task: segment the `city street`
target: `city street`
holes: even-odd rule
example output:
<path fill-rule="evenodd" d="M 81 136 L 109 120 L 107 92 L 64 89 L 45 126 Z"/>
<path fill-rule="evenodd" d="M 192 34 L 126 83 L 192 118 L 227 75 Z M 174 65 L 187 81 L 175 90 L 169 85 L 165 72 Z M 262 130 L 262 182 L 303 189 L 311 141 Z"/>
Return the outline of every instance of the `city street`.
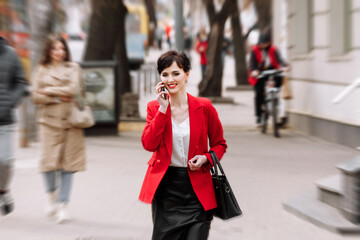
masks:
<path fill-rule="evenodd" d="M 12 186 L 12 190 L 16 203 L 15 213 L 0 218 L 0 235 L 2 240 L 56 240 L 95 239 L 99 240 L 150 239 L 152 227 L 150 205 L 143 204 L 136 199 L 147 167 L 146 163 L 150 154 L 143 150 L 140 141 L 140 132 L 126 132 L 117 137 L 87 137 L 88 168 L 86 172 L 76 174 L 70 210 L 73 220 L 60 226 L 47 219 L 43 211 L 45 199 L 41 178 L 37 171 L 38 144 L 33 144 L 31 148 L 18 150 L 17 157 L 16 172 Z M 264 136 L 255 131 L 225 131 L 225 137 L 228 142 L 229 148 L 223 159 L 223 164 L 239 203 L 244 213 L 242 217 L 225 222 L 218 219 L 213 221 L 209 239 L 216 239 L 287 240 L 315 239 L 320 240 L 355 239 L 359 236 L 344 237 L 320 228 L 285 211 L 282 206 L 283 202 L 305 191 L 315 189 L 314 181 L 336 173 L 335 165 L 354 156 L 357 152 L 348 148 L 326 142 L 291 131 L 286 131 L 282 139 L 276 139 L 269 135 Z"/>
<path fill-rule="evenodd" d="M 0 0 L 0 240 L 158 240 L 198 239 L 224 240 L 360 240 L 360 78 L 358 69 L 360 57 L 360 0 L 336 1 L 332 0 L 310 1 L 288 0 L 115 0 L 98 1 L 82 0 Z M 201 225 L 205 219 L 194 206 L 191 186 L 168 170 L 159 189 L 152 188 L 162 179 L 158 171 L 167 169 L 171 156 L 171 166 L 187 166 L 193 170 L 208 161 L 202 156 L 215 147 L 223 151 L 224 138 L 228 147 L 220 161 L 243 214 L 227 221 L 214 217 L 210 225 Z M 204 182 L 202 176 L 189 174 L 194 191 L 207 211 L 215 207 L 211 182 Z M 145 151 L 141 139 L 147 117 L 162 115 L 166 107 L 171 118 L 158 118 L 151 124 L 152 134 L 144 133 L 144 146 L 156 153 Z M 141 202 L 139 196 L 142 185 L 141 199 L 149 203 L 155 191 L 159 208 L 152 214 L 152 205 Z M 155 145 L 161 137 L 161 145 Z M 150 101 L 159 101 L 159 106 Z"/>
<path fill-rule="evenodd" d="M 359 152 L 343 146 L 334 144 L 287 129 L 281 131 L 282 138 L 276 140 L 271 133 L 264 135 L 254 128 L 253 105 L 253 91 L 227 92 L 226 87 L 234 85 L 233 59 L 228 57 L 224 77 L 224 96 L 234 97 L 235 105 L 215 105 L 224 126 L 228 149 L 223 159 L 222 163 L 243 212 L 244 216 L 228 221 L 223 221 L 215 218 L 211 225 L 210 240 L 235 240 L 239 239 L 252 240 L 325 240 L 358 239 L 359 236 L 343 236 L 320 228 L 288 212 L 283 208 L 282 203 L 306 191 L 315 190 L 314 181 L 338 173 L 336 166 L 358 154 Z M 12 214 L 0 218 L 0 240 L 146 240 L 151 239 L 152 225 L 150 205 L 143 204 L 137 199 L 151 153 L 145 151 L 140 143 L 141 130 L 121 132 L 118 136 L 87 137 L 86 142 L 88 160 L 87 171 L 75 174 L 73 192 L 69 208 L 73 220 L 59 226 L 44 215 L 44 204 L 46 200 L 41 176 L 38 172 L 37 165 L 39 143 L 32 143 L 29 148 L 16 149 L 16 167 L 12 185 L 12 192 L 16 205 L 15 210 Z M 196 95 L 200 67 L 194 64 L 189 83 L 189 92 Z M 140 106 L 144 106 L 151 97 L 140 97 Z M 194 53 L 193 60 L 197 64 L 198 58 Z M 156 60 L 156 54 L 150 55 Z"/>

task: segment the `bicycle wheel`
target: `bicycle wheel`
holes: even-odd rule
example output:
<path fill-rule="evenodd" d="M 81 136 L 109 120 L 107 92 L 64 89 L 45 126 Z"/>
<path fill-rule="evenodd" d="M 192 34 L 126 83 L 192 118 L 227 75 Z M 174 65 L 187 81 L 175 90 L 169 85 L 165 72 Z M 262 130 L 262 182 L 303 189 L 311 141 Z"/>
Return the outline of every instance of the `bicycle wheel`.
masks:
<path fill-rule="evenodd" d="M 275 95 L 276 95 L 273 91 L 271 94 L 271 105 L 272 109 L 271 114 L 272 112 L 273 128 L 273 132 L 275 137 L 279 138 L 280 136 L 279 131 L 279 127 L 277 123 L 277 104 L 278 100 Z"/>
<path fill-rule="evenodd" d="M 266 106 L 265 109 L 263 109 L 263 111 L 261 115 L 261 122 L 262 126 L 261 131 L 262 133 L 266 133 L 267 129 L 267 124 L 268 114 L 268 110 Z M 264 104 L 266 105 L 266 103 Z"/>

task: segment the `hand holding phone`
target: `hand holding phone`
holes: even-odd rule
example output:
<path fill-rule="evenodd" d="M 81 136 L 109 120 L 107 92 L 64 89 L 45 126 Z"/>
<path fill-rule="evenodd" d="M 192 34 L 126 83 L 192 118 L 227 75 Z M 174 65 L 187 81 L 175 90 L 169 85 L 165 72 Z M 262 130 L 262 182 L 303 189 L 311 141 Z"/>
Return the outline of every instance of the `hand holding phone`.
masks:
<path fill-rule="evenodd" d="M 159 111 L 164 114 L 166 114 L 168 107 L 170 103 L 169 100 L 168 91 L 165 86 L 165 84 L 161 81 L 159 81 L 156 85 L 155 90 L 156 94 L 156 98 L 160 106 L 159 107 Z"/>
<path fill-rule="evenodd" d="M 162 94 L 162 97 L 165 101 L 167 99 L 167 95 L 166 94 Z M 161 91 L 165 91 L 165 87 L 161 87 Z"/>

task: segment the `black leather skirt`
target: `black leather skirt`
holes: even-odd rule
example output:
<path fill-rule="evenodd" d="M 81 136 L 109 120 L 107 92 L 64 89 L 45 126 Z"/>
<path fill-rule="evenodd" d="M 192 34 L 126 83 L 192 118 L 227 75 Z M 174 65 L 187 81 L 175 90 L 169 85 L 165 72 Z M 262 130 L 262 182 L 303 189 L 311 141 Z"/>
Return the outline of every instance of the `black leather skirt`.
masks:
<path fill-rule="evenodd" d="M 209 234 L 210 226 L 213 215 L 212 211 L 205 211 L 194 192 L 188 175 L 187 168 L 175 167 L 170 166 L 160 184 L 156 192 L 152 205 L 153 224 L 154 223 L 152 239 L 155 240 L 206 240 Z"/>

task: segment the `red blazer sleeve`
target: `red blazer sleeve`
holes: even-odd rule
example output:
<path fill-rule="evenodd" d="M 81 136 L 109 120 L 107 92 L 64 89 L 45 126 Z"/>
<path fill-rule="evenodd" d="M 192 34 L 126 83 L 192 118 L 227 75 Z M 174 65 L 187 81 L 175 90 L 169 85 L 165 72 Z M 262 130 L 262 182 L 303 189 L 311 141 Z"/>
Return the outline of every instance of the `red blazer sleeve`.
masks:
<path fill-rule="evenodd" d="M 210 151 L 214 151 L 219 159 L 220 161 L 227 148 L 226 140 L 224 139 L 223 134 L 223 128 L 219 118 L 216 110 L 213 106 L 209 99 L 208 112 L 208 135 L 209 139 Z M 208 159 L 210 163 L 206 166 L 206 169 L 210 168 L 213 166 L 213 162 L 210 153 L 206 153 L 205 155 Z"/>
<path fill-rule="evenodd" d="M 153 101 L 148 103 L 147 108 L 147 114 L 146 123 L 144 129 L 142 133 L 141 140 L 143 146 L 145 150 L 152 152 L 155 152 L 158 148 L 162 140 L 162 134 L 166 125 L 167 115 L 162 113 L 158 111 L 159 105 Z"/>

